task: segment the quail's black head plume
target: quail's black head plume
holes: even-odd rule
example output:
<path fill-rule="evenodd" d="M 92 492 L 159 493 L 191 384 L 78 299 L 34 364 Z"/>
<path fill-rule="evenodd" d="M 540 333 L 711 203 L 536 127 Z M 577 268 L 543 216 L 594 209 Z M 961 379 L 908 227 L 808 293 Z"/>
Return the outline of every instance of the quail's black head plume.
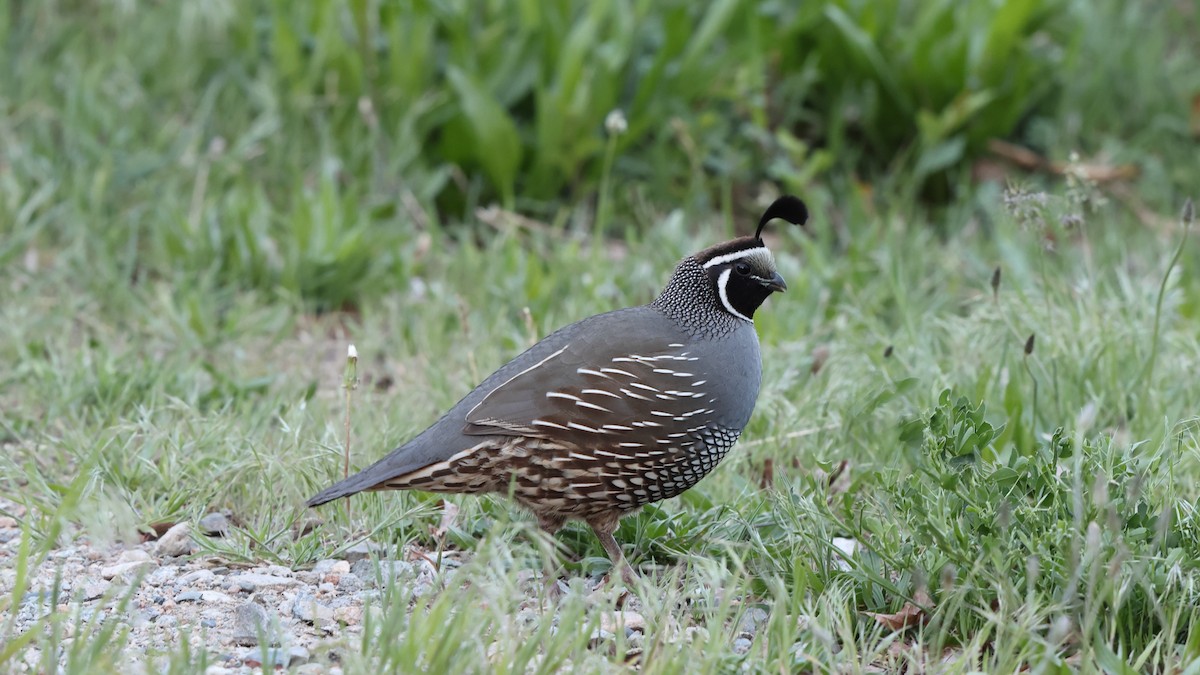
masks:
<path fill-rule="evenodd" d="M 759 390 L 762 366 L 752 316 L 771 293 L 787 289 L 761 236 L 767 222 L 777 217 L 802 226 L 809 216 L 802 200 L 788 196 L 776 200 L 762 216 L 755 234 L 716 245 L 681 260 L 660 295 L 650 304 L 593 316 L 556 331 L 493 373 L 428 429 L 363 471 L 320 492 L 308 502 L 311 507 L 366 490 L 409 489 L 456 493 L 508 492 L 537 516 L 540 526 L 553 534 L 569 519 L 586 520 L 628 582 L 634 578 L 613 535 L 620 518 L 649 503 L 672 497 L 695 485 L 728 453 L 750 418 Z"/>

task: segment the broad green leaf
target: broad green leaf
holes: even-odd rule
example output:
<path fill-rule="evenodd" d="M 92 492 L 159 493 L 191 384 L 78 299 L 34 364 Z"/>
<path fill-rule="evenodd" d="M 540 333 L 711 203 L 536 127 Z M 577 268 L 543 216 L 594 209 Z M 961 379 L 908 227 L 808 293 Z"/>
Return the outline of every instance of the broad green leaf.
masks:
<path fill-rule="evenodd" d="M 462 112 L 470 127 L 476 147 L 475 159 L 479 162 L 501 193 L 506 208 L 511 208 L 515 200 L 516 173 L 522 159 L 522 149 L 516 126 L 506 110 L 502 108 L 491 94 L 483 89 L 466 73 L 453 65 L 446 70 L 449 81 L 457 95 Z"/>

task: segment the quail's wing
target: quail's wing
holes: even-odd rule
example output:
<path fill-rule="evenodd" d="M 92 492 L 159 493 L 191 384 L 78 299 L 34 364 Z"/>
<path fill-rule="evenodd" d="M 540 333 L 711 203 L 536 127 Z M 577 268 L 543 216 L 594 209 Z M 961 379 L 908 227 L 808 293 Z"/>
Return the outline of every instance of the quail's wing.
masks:
<path fill-rule="evenodd" d="M 702 429 L 717 400 L 709 391 L 709 374 L 681 336 L 677 341 L 659 338 L 641 338 L 608 330 L 579 331 L 569 341 L 493 389 L 467 413 L 464 433 L 471 435 L 518 435 L 563 440 L 575 445 L 594 433 L 626 448 L 661 439 L 678 438 Z"/>

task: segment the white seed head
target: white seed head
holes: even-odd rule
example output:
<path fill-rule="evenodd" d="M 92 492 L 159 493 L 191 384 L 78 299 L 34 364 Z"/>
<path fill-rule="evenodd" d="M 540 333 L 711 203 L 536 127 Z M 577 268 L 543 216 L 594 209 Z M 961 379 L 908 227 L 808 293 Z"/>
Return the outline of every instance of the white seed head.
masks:
<path fill-rule="evenodd" d="M 610 136 L 617 136 L 627 131 L 627 121 L 623 112 L 619 109 L 614 109 L 605 117 L 605 126 L 606 130 Z"/>
<path fill-rule="evenodd" d="M 356 348 L 354 344 L 350 344 L 348 347 L 348 359 L 358 359 L 358 354 Z"/>

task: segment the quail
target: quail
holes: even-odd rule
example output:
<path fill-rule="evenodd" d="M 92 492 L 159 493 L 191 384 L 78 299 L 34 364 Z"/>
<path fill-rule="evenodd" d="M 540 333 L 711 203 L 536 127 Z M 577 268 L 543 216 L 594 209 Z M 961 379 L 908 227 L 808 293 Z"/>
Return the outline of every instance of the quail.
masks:
<path fill-rule="evenodd" d="M 766 224 L 777 217 L 804 226 L 809 213 L 801 199 L 785 195 L 771 204 L 761 217 L 756 233 L 712 246 L 683 259 L 653 303 L 589 317 L 550 334 L 492 374 L 425 431 L 360 472 L 325 489 L 306 503 L 315 506 L 363 491 L 409 489 L 443 493 L 508 493 L 537 517 L 539 526 L 552 535 L 572 518 L 588 523 L 627 584 L 636 579 L 613 535 L 621 518 L 646 505 L 675 496 L 695 485 L 727 455 L 750 418 L 761 383 L 761 359 L 753 315 L 770 294 L 787 288 L 761 235 Z"/>

